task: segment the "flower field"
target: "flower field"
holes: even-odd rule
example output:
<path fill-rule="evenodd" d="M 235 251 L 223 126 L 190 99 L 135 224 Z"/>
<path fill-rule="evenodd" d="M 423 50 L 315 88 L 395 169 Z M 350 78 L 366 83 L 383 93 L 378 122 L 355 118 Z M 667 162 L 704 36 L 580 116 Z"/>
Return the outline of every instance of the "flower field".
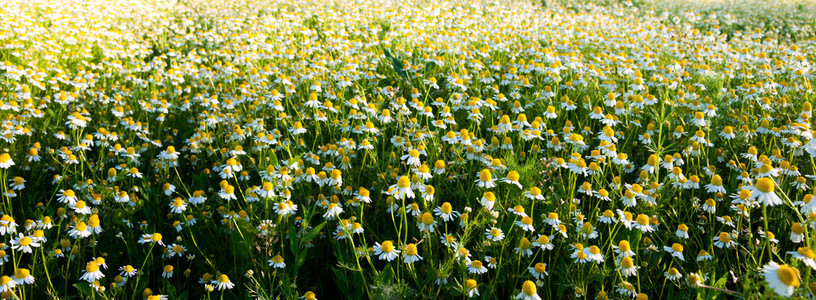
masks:
<path fill-rule="evenodd" d="M 588 1 L 300 0 L 296 1 L 12 0 L 0 2 L 0 297 L 11 299 L 567 299 L 816 298 L 816 200 L 816 141 L 812 127 L 816 5 L 805 1 L 744 1 L 742 6 L 720 1 Z"/>

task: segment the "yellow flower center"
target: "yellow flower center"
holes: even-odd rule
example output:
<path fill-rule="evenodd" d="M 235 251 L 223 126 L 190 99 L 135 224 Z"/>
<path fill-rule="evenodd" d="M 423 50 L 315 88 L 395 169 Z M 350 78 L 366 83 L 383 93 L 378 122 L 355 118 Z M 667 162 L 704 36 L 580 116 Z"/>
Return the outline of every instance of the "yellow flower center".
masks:
<path fill-rule="evenodd" d="M 600 252 L 600 248 L 594 245 L 590 247 L 590 253 L 594 254 L 595 255 L 599 254 Z"/>
<path fill-rule="evenodd" d="M 522 290 L 525 295 L 530 296 L 536 294 L 536 290 L 537 290 L 535 285 L 532 281 L 528 280 L 523 283 Z"/>
<path fill-rule="evenodd" d="M 582 231 L 586 234 L 591 234 L 593 232 L 594 228 L 590 223 L 585 223 L 582 228 Z"/>
<path fill-rule="evenodd" d="M 401 176 L 398 181 L 398 184 L 397 184 L 399 188 L 406 188 L 410 187 L 410 179 L 406 176 Z"/>
<path fill-rule="evenodd" d="M 805 229 L 801 224 L 797 222 L 798 223 L 794 223 L 791 228 L 791 231 L 797 234 L 803 234 Z"/>
<path fill-rule="evenodd" d="M 520 177 L 520 175 L 515 171 L 510 171 L 507 176 L 508 179 L 512 181 L 518 181 Z"/>
<path fill-rule="evenodd" d="M 468 279 L 466 282 L 466 288 L 469 290 L 476 288 L 477 284 L 475 280 L 471 279 Z"/>
<path fill-rule="evenodd" d="M 316 297 L 314 293 L 310 291 L 309 291 L 304 294 L 304 299 L 310 300 L 314 300 Z"/>
<path fill-rule="evenodd" d="M 621 259 L 621 264 L 623 267 L 628 269 L 633 267 L 633 262 L 632 258 L 628 257 L 623 257 L 622 261 Z"/>
<path fill-rule="evenodd" d="M 717 186 L 721 186 L 722 184 L 722 178 L 718 175 L 714 175 L 714 176 L 711 181 L 711 184 Z"/>
<path fill-rule="evenodd" d="M 490 234 L 495 237 L 496 237 L 500 236 L 501 232 L 499 229 L 495 228 L 493 228 L 492 230 L 491 228 Z"/>
<path fill-rule="evenodd" d="M 757 179 L 756 185 L 756 188 L 760 191 L 765 193 L 769 193 L 773 192 L 775 187 L 774 184 L 773 180 L 770 179 L 766 177 L 765 177 Z"/>
<path fill-rule="evenodd" d="M 483 265 L 481 261 L 477 260 L 473 260 L 471 264 L 471 266 L 477 269 L 483 268 L 482 267 Z"/>
<path fill-rule="evenodd" d="M 223 274 L 218 277 L 218 282 L 221 283 L 225 283 L 229 282 L 229 279 L 227 275 Z"/>
<path fill-rule="evenodd" d="M 20 268 L 18 269 L 17 269 L 15 273 L 15 277 L 19 279 L 22 279 L 27 277 L 30 276 L 30 272 L 28 269 Z"/>
<path fill-rule="evenodd" d="M 483 169 L 480 173 L 480 180 L 484 182 L 489 182 L 491 179 L 492 181 L 492 176 L 491 172 L 487 169 Z"/>
<path fill-rule="evenodd" d="M 284 260 L 282 256 L 278 255 L 277 255 L 272 259 L 274 263 L 282 263 Z"/>
<path fill-rule="evenodd" d="M 641 214 L 637 217 L 636 221 L 638 224 L 643 225 L 648 225 L 649 219 L 645 214 Z"/>
<path fill-rule="evenodd" d="M 412 256 L 416 256 L 418 252 L 417 248 L 415 244 L 411 243 L 412 244 L 409 244 L 405 247 L 406 255 Z"/>
<path fill-rule="evenodd" d="M 727 234 L 729 233 L 721 232 L 718 237 L 719 237 L 719 240 L 724 243 L 730 243 L 731 241 L 730 236 Z"/>
<path fill-rule="evenodd" d="M 587 256 L 583 251 L 579 251 L 576 256 L 577 256 L 578 259 L 586 259 L 587 257 Z"/>
<path fill-rule="evenodd" d="M 530 248 L 531 246 L 530 241 L 526 238 L 522 238 L 519 244 L 519 246 L 520 248 L 525 250 Z"/>
<path fill-rule="evenodd" d="M 786 265 L 780 265 L 779 269 L 777 270 L 777 274 L 779 278 L 785 285 L 793 287 L 799 287 L 800 283 L 799 282 L 798 274 L 798 270 L 792 268 Z"/>
<path fill-rule="evenodd" d="M 89 262 L 86 266 L 86 272 L 90 273 L 95 272 L 99 270 L 99 265 L 95 262 Z"/>
<path fill-rule="evenodd" d="M 430 225 L 433 224 L 434 221 L 433 216 L 431 213 L 425 212 L 427 213 L 423 213 L 422 218 L 421 216 L 422 223 L 426 225 Z"/>
<path fill-rule="evenodd" d="M 389 253 L 393 251 L 393 243 L 390 241 L 386 241 L 381 244 L 381 248 L 382 252 L 387 253 Z"/>
<path fill-rule="evenodd" d="M 810 248 L 804 247 L 800 247 L 797 251 L 799 254 L 808 258 L 813 259 L 814 257 L 814 253 Z"/>
<path fill-rule="evenodd" d="M 621 240 L 618 246 L 621 251 L 625 252 L 631 250 L 629 242 L 625 240 Z"/>

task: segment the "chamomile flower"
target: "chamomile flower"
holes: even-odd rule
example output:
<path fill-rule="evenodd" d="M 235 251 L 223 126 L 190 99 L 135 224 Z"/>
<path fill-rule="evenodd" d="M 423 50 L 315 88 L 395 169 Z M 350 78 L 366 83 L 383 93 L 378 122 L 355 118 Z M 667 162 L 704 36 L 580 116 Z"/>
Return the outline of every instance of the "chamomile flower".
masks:
<path fill-rule="evenodd" d="M 444 202 L 443 204 L 433 210 L 436 216 L 443 219 L 443 221 L 448 222 L 454 219 L 455 218 L 460 216 L 459 212 L 453 210 L 451 204 L 448 202 Z"/>
<path fill-rule="evenodd" d="M 663 247 L 666 252 L 670 254 L 671 254 L 672 257 L 675 257 L 681 260 L 681 261 L 685 261 L 683 254 L 684 246 L 678 243 L 675 243 L 670 246 L 672 247 L 666 246 Z"/>
<path fill-rule="evenodd" d="M 485 230 L 485 235 L 486 239 L 487 239 L 494 242 L 498 242 L 504 239 L 504 234 L 502 230 L 499 228 L 493 227 Z"/>
<path fill-rule="evenodd" d="M 488 272 L 488 269 L 484 266 L 482 262 L 478 260 L 472 260 L 469 264 L 468 268 L 468 272 L 472 274 L 483 274 Z"/>
<path fill-rule="evenodd" d="M 704 187 L 706 187 L 706 191 L 710 193 L 727 193 L 726 189 L 723 187 L 723 183 L 722 178 L 718 175 L 714 175 L 711 180 L 711 183 L 708 184 Z"/>
<path fill-rule="evenodd" d="M 625 297 L 631 298 L 635 298 L 638 294 L 636 290 L 635 286 L 628 282 L 625 281 L 620 283 L 616 289 L 616 292 Z"/>
<path fill-rule="evenodd" d="M 801 261 L 806 265 L 810 267 L 816 271 L 816 261 L 813 260 L 816 256 L 811 248 L 805 247 L 800 247 L 795 251 L 790 251 L 786 253 L 792 256 L 792 257 Z"/>
<path fill-rule="evenodd" d="M 7 276 L 3 276 L 1 277 L 0 278 L 0 293 L 4 293 L 8 291 L 10 291 L 18 284 L 11 277 Z"/>
<path fill-rule="evenodd" d="M 632 224 L 634 228 L 635 228 L 643 232 L 650 232 L 654 231 L 654 228 L 650 225 L 648 216 L 644 214 L 639 214 L 641 215 L 638 215 L 634 223 Z"/>
<path fill-rule="evenodd" d="M 704 250 L 700 250 L 698 253 L 697 258 L 696 257 L 697 262 L 706 261 L 704 260 L 709 260 L 713 259 L 713 255 L 712 257 L 708 252 Z"/>
<path fill-rule="evenodd" d="M 0 155 L 0 168 L 5 169 L 7 169 L 14 165 L 15 165 L 15 163 L 11 158 L 11 156 L 7 153 L 3 153 L 1 154 Z"/>
<path fill-rule="evenodd" d="M 519 189 L 523 189 L 522 185 L 519 181 L 520 177 L 519 173 L 515 171 L 509 171 L 506 176 L 506 177 L 501 179 L 501 182 L 517 186 Z"/>
<path fill-rule="evenodd" d="M 779 205 L 783 203 L 781 199 L 775 192 L 775 188 L 776 184 L 771 178 L 765 177 L 757 179 L 752 189 L 751 197 L 755 200 L 764 205 L 769 206 L 774 206 Z"/>
<path fill-rule="evenodd" d="M 543 279 L 550 274 L 548 272 L 546 269 L 548 264 L 538 262 L 533 266 L 527 268 L 529 272 L 534 278 L 539 279 Z"/>
<path fill-rule="evenodd" d="M 127 265 L 119 268 L 120 272 L 120 275 L 126 277 L 124 278 L 132 277 L 136 275 L 138 270 L 132 266 L 131 265 Z"/>
<path fill-rule="evenodd" d="M 586 252 L 584 248 L 579 248 L 581 249 L 577 249 L 571 254 L 570 258 L 574 260 L 572 261 L 575 263 L 586 263 L 592 261 L 592 260 L 587 254 L 587 250 Z"/>
<path fill-rule="evenodd" d="M 405 176 L 401 176 L 398 180 L 398 184 L 390 186 L 394 189 L 392 194 L 396 199 L 413 198 L 415 197 L 414 193 L 411 188 L 411 181 L 409 177 Z"/>
<path fill-rule="evenodd" d="M 341 213 L 343 213 L 343 208 L 337 203 L 330 203 L 327 207 L 326 211 L 323 215 L 323 218 L 327 220 L 334 220 L 338 218 Z"/>
<path fill-rule="evenodd" d="M 551 242 L 552 236 L 542 235 L 540 235 L 532 244 L 533 247 L 538 247 L 542 250 L 552 250 L 554 247 L 552 243 Z"/>
<path fill-rule="evenodd" d="M 682 274 L 675 268 L 670 268 L 668 271 L 664 272 L 664 274 L 669 280 L 674 281 L 679 279 L 682 278 Z"/>
<path fill-rule="evenodd" d="M 105 277 L 105 276 L 99 268 L 99 264 L 94 261 L 92 261 L 85 265 L 85 272 L 78 280 L 84 280 L 88 282 L 93 282 L 101 279 Z"/>
<path fill-rule="evenodd" d="M 604 258 L 599 247 L 595 245 L 591 245 L 590 247 L 586 248 L 584 248 L 584 252 L 586 255 L 588 260 L 590 261 L 594 261 L 598 264 L 602 264 L 604 262 Z"/>
<path fill-rule="evenodd" d="M 171 265 L 165 265 L 163 269 L 162 276 L 163 278 L 167 278 L 168 279 L 172 277 L 174 273 L 174 267 Z"/>
<path fill-rule="evenodd" d="M 444 234 L 440 235 L 440 242 L 447 247 L 454 248 L 458 245 L 456 237 L 450 234 Z"/>
<path fill-rule="evenodd" d="M 614 211 L 609 210 L 605 210 L 601 215 L 599 218 L 599 222 L 606 224 L 613 224 L 617 222 Z"/>
<path fill-rule="evenodd" d="M 483 188 L 491 188 L 495 187 L 495 179 L 493 179 L 493 175 L 489 169 L 484 169 L 479 173 L 479 177 L 480 178 L 475 181 L 477 186 Z"/>
<path fill-rule="evenodd" d="M 31 275 L 31 273 L 29 269 L 21 268 L 17 268 L 14 273 L 14 280 L 16 284 L 21 286 L 27 284 L 33 284 L 35 281 L 35 277 Z"/>
<path fill-rule="evenodd" d="M 537 187 L 533 187 L 528 191 L 524 191 L 524 196 L 530 199 L 537 200 L 544 200 L 546 199 L 542 193 L 542 191 Z"/>
<path fill-rule="evenodd" d="M 515 225 L 519 227 L 523 230 L 532 232 L 536 230 L 534 229 L 533 224 L 533 219 L 530 217 L 523 217 L 522 219 L 514 222 Z"/>
<path fill-rule="evenodd" d="M 41 244 L 35 240 L 30 237 L 23 234 L 24 233 L 19 233 L 18 237 L 15 238 L 10 241 L 12 250 L 15 250 L 24 253 L 33 253 L 33 248 L 38 248 Z"/>
<path fill-rule="evenodd" d="M 805 227 L 800 223 L 797 222 L 792 224 L 791 229 L 790 237 L 791 242 L 796 243 L 800 243 L 804 241 L 804 237 Z"/>
<path fill-rule="evenodd" d="M 409 243 L 403 247 L 403 261 L 407 264 L 411 264 L 415 262 L 419 261 L 423 259 L 422 256 L 418 255 L 418 250 L 417 245 L 413 243 Z"/>
<path fill-rule="evenodd" d="M 516 295 L 515 299 L 520 300 L 538 300 L 542 299 L 537 295 L 537 288 L 535 283 L 529 280 L 527 280 L 523 283 L 522 288 L 522 292 L 517 295 Z"/>
<path fill-rule="evenodd" d="M 528 257 L 533 255 L 532 246 L 531 242 L 526 238 L 522 238 L 518 243 L 516 248 L 513 248 L 515 252 L 523 257 Z"/>
<path fill-rule="evenodd" d="M 408 154 L 401 156 L 401 160 L 405 161 L 407 165 L 415 167 L 419 167 L 421 164 L 420 155 L 419 151 L 415 149 L 411 149 Z"/>
<path fill-rule="evenodd" d="M 498 262 L 496 258 L 489 256 L 486 255 L 484 259 L 487 263 L 487 267 L 491 269 L 496 269 L 498 265 Z"/>
<path fill-rule="evenodd" d="M 491 192 L 485 192 L 481 198 L 480 201 L 481 205 L 487 210 L 492 210 L 496 202 L 496 196 Z"/>
<path fill-rule="evenodd" d="M 612 246 L 616 254 L 622 257 L 631 257 L 635 256 L 635 252 L 631 250 L 631 248 L 630 243 L 626 240 L 621 240 L 616 247 L 615 245 Z"/>
<path fill-rule="evenodd" d="M 285 265 L 284 258 L 279 254 L 268 260 L 269 266 L 270 266 L 277 269 L 280 268 L 285 268 L 286 264 Z"/>
<path fill-rule="evenodd" d="M 216 287 L 219 291 L 227 289 L 227 290 L 231 289 L 236 285 L 230 281 L 229 277 L 225 274 L 222 274 L 217 277 L 216 282 Z"/>
<path fill-rule="evenodd" d="M 88 225 L 84 222 L 80 221 L 75 224 L 68 232 L 69 236 L 70 236 L 76 239 L 77 238 L 84 238 L 90 236 L 93 232 L 89 230 Z"/>
<path fill-rule="evenodd" d="M 480 295 L 480 294 L 478 290 L 477 282 L 473 279 L 467 279 L 466 283 L 465 284 L 465 289 L 464 293 L 466 294 L 468 298 L 473 298 Z"/>
<path fill-rule="evenodd" d="M 400 251 L 395 249 L 392 241 L 388 240 L 389 241 L 384 241 L 381 245 L 379 242 L 375 243 L 374 250 L 375 255 L 377 255 L 380 260 L 384 260 L 391 261 L 398 258 Z"/>
<path fill-rule="evenodd" d="M 737 245 L 737 242 L 733 241 L 732 238 L 732 234 L 725 232 L 721 232 L 717 235 L 719 236 L 714 237 L 714 246 L 718 247 L 719 248 L 730 248 L 733 246 Z"/>
<path fill-rule="evenodd" d="M 55 195 L 58 197 L 57 200 L 62 203 L 69 204 L 75 204 L 78 199 L 74 191 L 70 189 L 66 190 L 61 190 Z"/>
<path fill-rule="evenodd" d="M 618 268 L 618 269 L 621 273 L 623 277 L 637 276 L 637 271 L 640 267 L 635 265 L 633 260 L 630 256 L 626 256 L 619 259 Z"/>
<path fill-rule="evenodd" d="M 547 218 L 543 221 L 547 224 L 555 227 L 561 224 L 561 222 L 558 214 L 554 212 L 549 212 Z"/>
<path fill-rule="evenodd" d="M 780 265 L 772 260 L 771 262 L 763 266 L 761 270 L 764 276 L 769 288 L 782 297 L 788 297 L 792 296 L 794 292 L 800 285 L 799 272 L 798 270 L 787 265 Z"/>
<path fill-rule="evenodd" d="M 420 231 L 424 233 L 424 232 L 433 233 L 435 228 L 437 225 L 437 221 L 436 221 L 431 213 L 425 212 L 426 213 L 422 213 L 422 215 L 418 217 L 417 224 Z"/>
<path fill-rule="evenodd" d="M 523 206 L 519 205 L 517 205 L 511 208 L 508 208 L 508 212 L 521 217 L 526 217 L 527 215 Z"/>

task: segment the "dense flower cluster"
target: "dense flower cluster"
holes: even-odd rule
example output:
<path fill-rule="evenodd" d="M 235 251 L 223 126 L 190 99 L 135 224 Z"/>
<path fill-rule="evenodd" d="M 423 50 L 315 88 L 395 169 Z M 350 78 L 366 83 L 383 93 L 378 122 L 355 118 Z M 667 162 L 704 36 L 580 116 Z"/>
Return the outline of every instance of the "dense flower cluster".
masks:
<path fill-rule="evenodd" d="M 2 298 L 82 297 L 105 299 L 200 299 L 204 297 L 314 299 L 342 293 L 350 298 L 407 297 L 431 298 L 470 297 L 532 299 L 547 297 L 639 298 L 777 294 L 786 297 L 816 295 L 814 248 L 816 157 L 812 104 L 816 39 L 786 36 L 763 25 L 732 26 L 706 12 L 655 10 L 628 5 L 545 5 L 523 1 L 321 1 L 149 1 L 9 0 L 0 5 L 0 290 Z"/>

